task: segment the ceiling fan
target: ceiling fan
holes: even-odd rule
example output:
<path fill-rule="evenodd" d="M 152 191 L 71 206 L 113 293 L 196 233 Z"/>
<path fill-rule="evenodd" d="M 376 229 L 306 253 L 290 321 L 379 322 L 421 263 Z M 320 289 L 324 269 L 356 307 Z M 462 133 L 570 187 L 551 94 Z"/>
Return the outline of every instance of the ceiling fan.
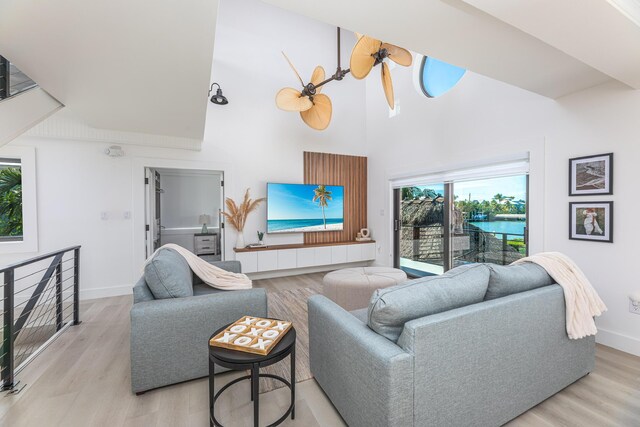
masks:
<path fill-rule="evenodd" d="M 406 66 L 410 66 L 412 62 L 412 56 L 410 52 L 403 48 L 363 35 L 358 40 L 352 51 L 350 62 L 350 71 L 354 78 L 359 79 L 365 79 L 375 65 L 381 64 L 381 72 L 382 84 L 389 107 L 393 110 L 395 105 L 394 98 L 392 81 L 388 64 L 383 59 L 388 58 L 399 65 Z"/>
<path fill-rule="evenodd" d="M 282 52 L 285 58 L 296 75 L 302 86 L 302 90 L 287 87 L 280 90 L 276 96 L 276 103 L 279 108 L 286 111 L 299 112 L 301 117 L 306 124 L 312 128 L 318 130 L 324 130 L 328 126 L 331 119 L 332 111 L 332 105 L 329 97 L 320 93 L 325 75 L 324 69 L 320 66 L 316 66 L 313 72 L 309 84 L 305 84 L 297 71 L 287 56 Z"/>
<path fill-rule="evenodd" d="M 329 97 L 320 93 L 322 86 L 334 80 L 340 81 L 350 72 L 358 79 L 364 79 L 375 65 L 382 64 L 382 80 L 386 98 L 390 108 L 394 109 L 393 89 L 388 64 L 383 62 L 386 57 L 401 65 L 410 66 L 412 61 L 411 53 L 405 49 L 356 33 L 358 41 L 353 49 L 350 61 L 351 68 L 345 70 L 341 69 L 340 46 L 340 28 L 337 27 L 337 67 L 335 73 L 330 77 L 326 79 L 324 69 L 320 66 L 316 66 L 309 82 L 305 84 L 300 75 L 284 52 L 284 56 L 300 82 L 303 89 L 299 90 L 289 87 L 281 89 L 276 96 L 276 106 L 285 111 L 299 112 L 302 119 L 307 125 L 316 130 L 323 130 L 327 128 L 330 122 L 332 114 L 332 105 Z"/>

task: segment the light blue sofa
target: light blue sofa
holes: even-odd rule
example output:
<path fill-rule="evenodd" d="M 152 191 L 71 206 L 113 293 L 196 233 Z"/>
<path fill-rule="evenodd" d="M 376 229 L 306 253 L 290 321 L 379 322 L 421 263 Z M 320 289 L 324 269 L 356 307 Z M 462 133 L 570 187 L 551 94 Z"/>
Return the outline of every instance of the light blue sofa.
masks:
<path fill-rule="evenodd" d="M 554 283 L 541 268 L 532 264 L 506 267 L 478 264 L 457 268 L 442 276 L 419 279 L 378 291 L 373 295 L 369 308 L 349 313 L 322 295 L 309 298 L 310 363 L 312 374 L 350 427 L 367 426 L 499 426 L 514 418 L 589 373 L 594 368 L 595 352 L 594 336 L 578 340 L 569 340 L 566 333 L 564 297 L 561 287 Z"/>
<path fill-rule="evenodd" d="M 267 317 L 267 303 L 266 290 L 257 288 L 237 291 L 221 291 L 210 287 L 194 277 L 185 260 L 175 251 L 167 249 L 159 252 L 153 263 L 145 268 L 145 274 L 133 287 L 134 303 L 130 312 L 131 322 L 131 386 L 133 392 L 139 394 L 154 388 L 208 376 L 208 339 L 213 332 L 245 315 Z M 241 272 L 240 262 L 235 261 L 213 262 L 213 264 L 228 271 Z"/>

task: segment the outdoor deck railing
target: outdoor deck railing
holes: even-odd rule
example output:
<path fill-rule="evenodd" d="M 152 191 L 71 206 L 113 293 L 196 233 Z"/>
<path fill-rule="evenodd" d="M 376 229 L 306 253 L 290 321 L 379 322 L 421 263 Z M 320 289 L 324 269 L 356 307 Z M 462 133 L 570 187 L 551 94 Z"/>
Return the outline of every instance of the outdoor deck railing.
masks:
<path fill-rule="evenodd" d="M 2 346 L 0 350 L 0 364 L 1 390 L 19 390 L 15 377 L 23 369 L 55 339 L 70 326 L 79 324 L 79 274 L 80 246 L 75 246 L 36 257 L 0 268 L 3 279 L 0 287 L 2 299 Z"/>
<path fill-rule="evenodd" d="M 487 231 L 477 228 L 471 228 L 465 225 L 463 229 L 464 234 L 454 234 L 453 238 L 466 236 L 470 237 L 470 249 L 456 249 L 454 244 L 455 259 L 463 259 L 471 252 L 475 253 L 475 259 L 468 261 L 479 262 L 496 262 L 506 264 L 514 260 L 509 258 L 510 253 L 516 252 L 522 256 L 526 256 L 519 248 L 526 248 L 526 234 L 494 231 Z M 438 225 L 422 226 L 402 225 L 402 229 L 409 230 L 402 235 L 405 240 L 412 242 L 412 260 L 421 261 L 438 264 L 438 258 L 442 262 L 443 251 L 444 251 L 442 226 Z M 433 250 L 434 256 L 433 260 L 420 260 L 421 252 L 426 248 Z M 514 237 L 521 241 L 522 245 L 509 238 Z M 494 245 L 489 241 L 489 237 L 494 238 Z M 407 233 L 411 238 L 405 239 Z M 425 242 L 424 247 L 419 242 Z"/>

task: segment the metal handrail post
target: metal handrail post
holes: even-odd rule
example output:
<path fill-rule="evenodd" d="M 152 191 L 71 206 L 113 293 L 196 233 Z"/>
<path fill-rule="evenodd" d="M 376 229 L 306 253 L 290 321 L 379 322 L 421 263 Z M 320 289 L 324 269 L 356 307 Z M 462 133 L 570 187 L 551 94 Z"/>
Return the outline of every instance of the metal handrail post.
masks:
<path fill-rule="evenodd" d="M 73 315 L 74 319 L 74 325 L 77 325 L 81 323 L 79 316 L 80 303 L 79 301 L 80 269 L 80 247 L 74 248 L 74 309 L 73 307 L 74 313 Z"/>
<path fill-rule="evenodd" d="M 59 263 L 56 267 L 56 327 L 56 331 L 58 331 L 62 328 L 63 324 L 63 320 L 62 293 L 62 263 Z"/>
<path fill-rule="evenodd" d="M 2 390 L 7 390 L 13 388 L 14 382 L 14 270 L 11 269 L 4 272 L 4 304 L 3 327 L 4 333 L 2 350 L 3 356 L 2 384 Z"/>

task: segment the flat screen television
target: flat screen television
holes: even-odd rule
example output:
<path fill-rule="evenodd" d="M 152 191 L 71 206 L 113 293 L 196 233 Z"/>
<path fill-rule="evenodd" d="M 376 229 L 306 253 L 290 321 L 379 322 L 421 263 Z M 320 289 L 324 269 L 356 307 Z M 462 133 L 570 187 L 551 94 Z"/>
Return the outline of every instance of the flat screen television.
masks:
<path fill-rule="evenodd" d="M 267 233 L 288 233 L 332 231 L 343 230 L 344 220 L 344 186 L 324 185 L 267 183 Z"/>

